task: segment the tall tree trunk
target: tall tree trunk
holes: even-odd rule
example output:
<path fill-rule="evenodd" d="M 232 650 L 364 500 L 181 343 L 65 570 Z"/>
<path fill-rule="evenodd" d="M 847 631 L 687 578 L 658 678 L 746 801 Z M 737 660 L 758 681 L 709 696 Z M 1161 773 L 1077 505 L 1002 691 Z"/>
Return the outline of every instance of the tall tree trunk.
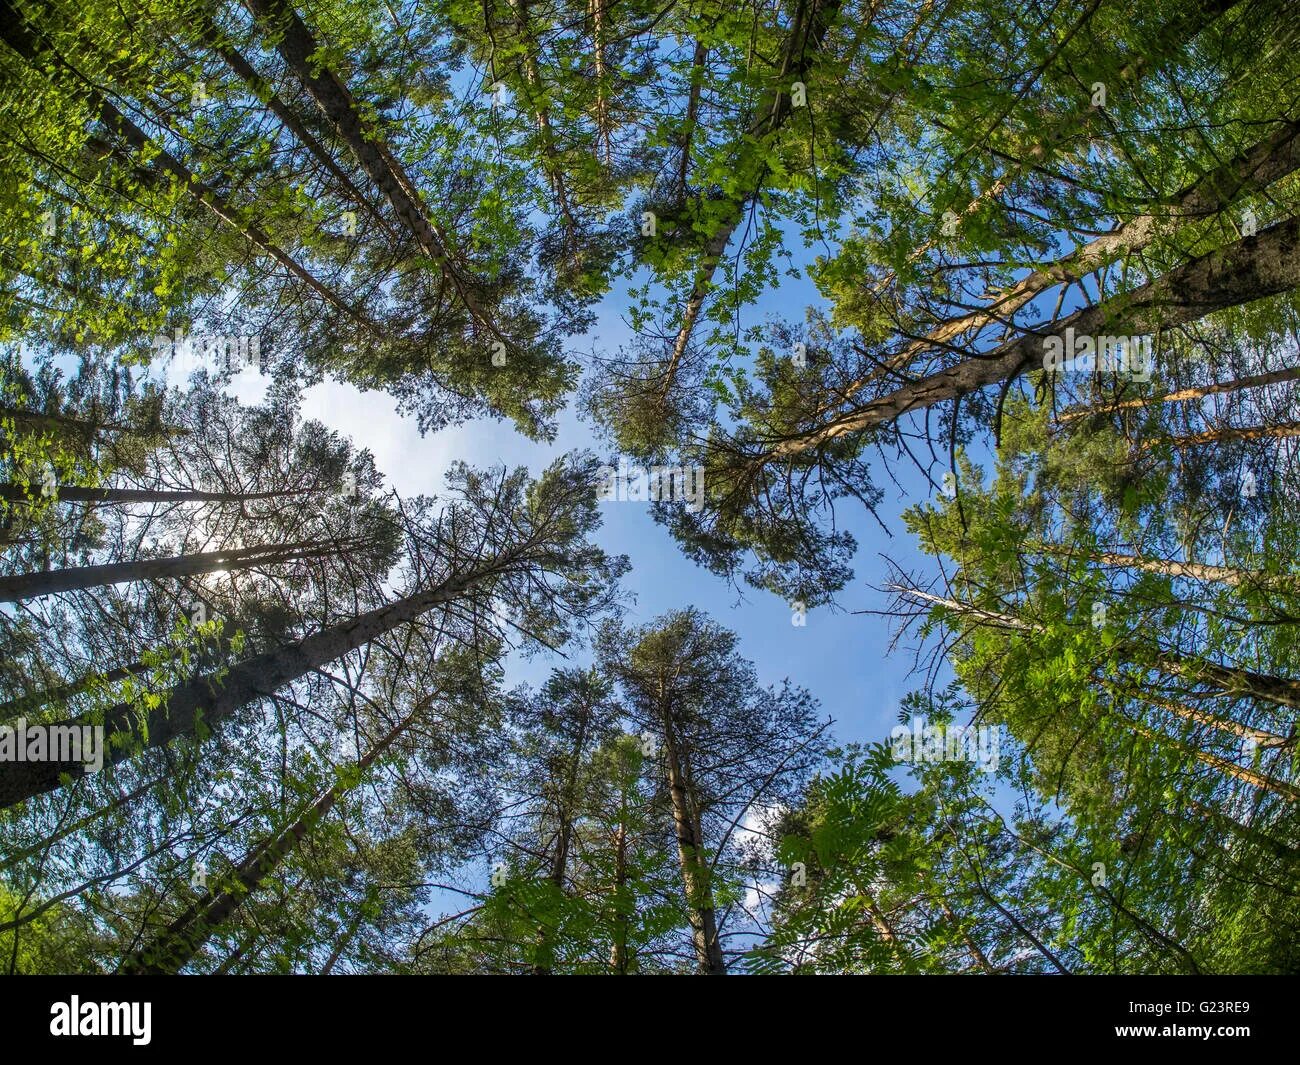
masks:
<path fill-rule="evenodd" d="M 1282 842 L 1255 827 L 1246 825 L 1216 809 L 1204 805 L 1193 800 L 1189 800 L 1190 808 L 1220 829 L 1226 831 L 1244 841 L 1269 852 L 1272 856 L 1288 863 L 1294 863 L 1300 859 L 1300 848 Z"/>
<path fill-rule="evenodd" d="M 610 965 L 615 975 L 627 975 L 629 964 L 628 944 L 629 918 L 623 909 L 622 895 L 628 879 L 627 864 L 627 812 L 625 804 L 615 837 L 615 865 L 613 891 L 615 906 L 614 932 Z"/>
<path fill-rule="evenodd" d="M 1030 332 L 989 352 L 971 356 L 950 367 L 906 383 L 888 393 L 834 417 L 819 426 L 777 440 L 750 458 L 748 465 L 762 467 L 773 461 L 803 454 L 847 434 L 861 432 L 890 423 L 901 417 L 1014 378 L 1043 365 L 1045 337 L 1062 335 L 1068 327 L 1081 335 L 1148 335 L 1232 307 L 1284 292 L 1300 285 L 1300 218 L 1292 217 L 1250 237 L 1202 255 L 1137 288 L 1082 309 L 1050 325 L 1051 332 Z"/>
<path fill-rule="evenodd" d="M 682 751 L 679 745 L 666 697 L 661 708 L 668 776 L 668 784 L 681 873 L 696 954 L 701 971 L 710 975 L 726 974 L 726 967 L 719 940 L 709 867 L 705 860 L 702 836 L 692 794 L 688 786 Z"/>
<path fill-rule="evenodd" d="M 164 775 L 148 779 L 131 791 L 117 797 L 83 817 L 57 828 L 53 833 L 36 843 L 18 850 L 8 851 L 0 862 L 0 874 L 15 868 L 23 861 L 41 854 L 51 848 L 55 843 L 81 832 L 116 810 L 123 808 L 143 796 L 168 777 Z"/>
<path fill-rule="evenodd" d="M 329 627 L 294 644 L 254 656 L 217 675 L 205 675 L 172 687 L 161 707 L 148 713 L 143 737 L 137 737 L 137 708 L 131 703 L 120 704 L 104 712 L 104 765 L 126 760 L 139 751 L 161 748 L 176 738 L 192 736 L 200 717 L 208 728 L 215 728 L 254 699 L 270 696 L 292 682 L 430 610 L 456 601 L 474 586 L 498 576 L 518 560 L 518 554 L 509 553 L 479 564 L 466 574 L 450 578 L 432 589 L 414 594 Z M 62 786 L 60 776 L 81 777 L 85 765 L 76 761 L 0 762 L 0 810 Z M 51 727 L 101 723 L 79 720 L 52 723 Z M 110 742 L 117 734 L 137 738 L 120 745 Z"/>
<path fill-rule="evenodd" d="M 523 46 L 520 59 L 528 106 L 533 113 L 537 124 L 541 143 L 541 166 L 547 178 L 570 239 L 576 239 L 579 226 L 573 214 L 563 166 L 557 148 L 549 109 L 545 103 L 545 91 L 536 57 L 537 44 L 532 34 L 530 13 L 527 0 L 509 0 L 515 14 L 515 26 Z M 492 36 L 492 28 L 489 20 L 488 31 Z M 485 18 L 489 11 L 485 6 Z"/>
<path fill-rule="evenodd" d="M 95 420 L 59 413 L 52 413 L 0 404 L 0 417 L 9 418 L 20 424 L 40 426 L 56 430 L 70 430 L 76 432 L 88 443 L 103 432 L 115 432 L 140 436 L 147 435 L 148 430 L 127 424 Z M 158 432 L 171 436 L 188 435 L 188 430 L 170 426 L 160 426 Z M 0 0 L 0 13 L 3 13 L 3 0 Z"/>
<path fill-rule="evenodd" d="M 347 87 L 332 70 L 320 62 L 320 46 L 288 0 L 245 0 L 247 7 L 275 43 L 276 50 L 315 101 L 340 138 L 349 148 L 421 248 L 456 290 L 471 319 L 504 343 L 510 340 L 480 304 L 455 263 L 450 242 L 428 215 L 417 187 L 392 150 L 363 117 Z"/>
<path fill-rule="evenodd" d="M 1124 257 L 1140 252 L 1154 240 L 1183 225 L 1222 212 L 1240 195 L 1259 191 L 1300 166 L 1300 123 L 1287 121 L 1268 137 L 1204 175 L 1172 197 L 1172 202 L 1126 220 L 1112 231 L 1094 239 L 991 296 L 984 307 L 944 320 L 870 373 L 843 389 L 838 399 L 845 401 L 871 381 L 897 374 L 924 352 L 946 349 L 967 333 L 1008 320 L 1039 296 L 1053 288 L 1088 275 Z M 1039 149 L 1031 149 L 1031 159 Z"/>
<path fill-rule="evenodd" d="M 1279 439 L 1300 436 L 1300 422 L 1285 422 L 1270 426 L 1236 427 L 1227 426 L 1206 430 L 1202 432 L 1165 439 L 1154 439 L 1145 441 L 1142 446 L 1144 450 L 1157 447 L 1166 442 L 1176 449 L 1184 449 L 1205 444 L 1216 444 L 1229 441 L 1271 439 Z"/>
<path fill-rule="evenodd" d="M 607 171 L 612 171 L 612 132 L 608 106 L 605 61 L 605 0 L 587 0 L 593 23 L 593 52 L 596 90 L 595 122 L 597 131 L 596 142 L 597 152 L 602 140 L 604 144 L 603 161 Z"/>
<path fill-rule="evenodd" d="M 219 193 L 207 185 L 177 159 L 151 139 L 97 90 L 89 88 L 87 97 L 105 127 L 118 133 L 138 152 L 157 163 L 162 170 L 176 178 L 185 189 L 222 221 L 240 233 L 254 246 L 277 261 L 324 300 L 376 334 L 381 335 L 357 310 L 317 279 L 291 256 L 277 245 L 258 227 L 240 220 L 238 211 Z M 0 39 L 34 65 L 50 50 L 9 0 L 0 0 Z M 134 163 L 147 180 L 158 172 Z"/>
<path fill-rule="evenodd" d="M 1300 584 L 1300 575 L 1270 574 L 1260 571 L 1204 563 L 1182 562 L 1176 560 L 1106 551 L 1080 551 L 1070 547 L 1043 542 L 1037 542 L 1027 546 L 1048 554 L 1081 557 L 1106 565 L 1139 570 L 1177 578 L 1189 578 L 1200 581 L 1221 583 L 1236 587 L 1243 586 L 1293 588 Z"/>
<path fill-rule="evenodd" d="M 135 662 L 123 667 L 118 667 L 103 673 L 91 673 L 69 682 L 33 692 L 0 705 L 0 723 L 9 722 L 15 717 L 52 703 L 62 701 L 86 691 L 99 682 L 110 684 L 149 672 L 149 667 L 139 662 Z"/>
<path fill-rule="evenodd" d="M 1300 790 L 1289 783 L 1251 769 L 1240 766 L 1231 761 L 1200 749 L 1138 722 L 1126 720 L 1126 724 L 1138 734 L 1158 744 L 1166 745 L 1180 750 L 1225 776 L 1241 780 L 1260 790 L 1265 790 L 1290 802 L 1300 801 Z"/>
<path fill-rule="evenodd" d="M 329 489 L 298 489 L 248 493 L 182 490 L 131 489 L 58 485 L 52 491 L 52 498 L 57 501 L 121 504 L 144 503 L 224 502 L 230 503 L 282 498 L 323 493 Z M 0 483 L 0 500 L 11 502 L 40 502 L 42 498 L 39 488 L 33 491 L 25 485 L 11 483 Z"/>
<path fill-rule="evenodd" d="M 45 595 L 130 582 L 183 577 L 223 570 L 244 570 L 255 567 L 343 553 L 358 546 L 354 541 L 322 544 L 304 541 L 285 545 L 266 545 L 134 561 L 58 569 L 0 576 L 0 602 L 14 602 Z"/>
<path fill-rule="evenodd" d="M 717 221 L 703 243 L 679 326 L 659 391 L 659 406 L 665 404 L 710 290 L 715 272 L 732 237 L 760 192 L 768 171 L 761 146 L 777 134 L 793 110 L 790 89 L 791 83 L 808 77 L 827 34 L 839 16 L 840 0 L 800 0 L 772 88 L 761 97 L 756 107 L 756 117 L 742 137 L 742 155 L 735 168 L 743 177 L 743 192 L 710 201 L 714 209 L 721 208 Z M 833 93 L 834 87 L 828 84 L 822 90 Z"/>
<path fill-rule="evenodd" d="M 1159 706 L 1184 719 L 1208 726 L 1222 732 L 1250 742 L 1264 749 L 1285 747 L 1293 743 L 1288 738 L 1268 731 L 1244 725 L 1237 722 L 1179 702 L 1146 694 L 1142 697 L 1153 705 Z"/>
<path fill-rule="evenodd" d="M 340 780 L 322 794 L 299 818 L 277 837 L 252 850 L 232 873 L 223 878 L 223 886 L 193 903 L 148 945 L 123 963 L 119 971 L 126 975 L 176 973 L 192 960 L 215 931 L 279 866 L 282 861 L 297 848 L 312 829 L 333 809 L 339 798 L 354 785 Z M 413 719 L 431 703 L 433 697 L 427 697 L 375 744 L 358 763 L 358 769 L 363 775 L 405 730 Z"/>
<path fill-rule="evenodd" d="M 1159 395 L 1140 397 L 1106 404 L 1096 407 L 1086 407 L 1064 411 L 1057 415 L 1057 421 L 1064 424 L 1086 417 L 1165 404 L 1186 402 L 1212 395 L 1238 391 L 1271 384 L 1300 379 L 1300 367 L 1290 367 L 1270 372 L 1207 385 L 1190 387 Z M 1300 137 L 1296 137 L 1295 143 L 1300 146 Z"/>
<path fill-rule="evenodd" d="M 963 922 L 953 911 L 946 901 L 941 899 L 940 904 L 941 909 L 945 916 L 958 931 L 968 951 L 975 960 L 983 972 L 991 975 L 999 972 L 992 964 L 985 953 L 967 932 Z"/>
<path fill-rule="evenodd" d="M 248 87 L 252 94 L 260 100 L 282 125 L 337 182 L 345 195 L 368 212 L 375 221 L 387 232 L 388 222 L 356 185 L 328 150 L 258 72 L 243 54 L 225 39 L 217 25 L 209 21 L 203 28 L 204 41 Z"/>
<path fill-rule="evenodd" d="M 340 937 L 320 971 L 319 975 L 323 976 L 330 974 L 344 951 L 351 944 L 362 924 L 364 917 L 364 913 L 360 908 L 350 924 L 344 935 Z"/>
<path fill-rule="evenodd" d="M 1239 667 L 1211 663 L 1170 651 L 1157 650 L 1149 667 L 1164 673 L 1206 683 L 1226 695 L 1249 696 L 1295 709 L 1300 709 L 1300 680 L 1260 673 Z M 1043 627 L 1003 613 L 982 609 L 955 599 L 942 597 L 913 588 L 891 585 L 892 590 L 903 596 L 940 606 L 990 626 L 1016 631 L 1042 633 Z M 1133 645 L 1136 650 L 1151 650 L 1140 645 Z"/>
<path fill-rule="evenodd" d="M 549 878 L 559 894 L 565 893 L 569 853 L 572 835 L 577 778 L 581 767 L 591 713 L 591 706 L 584 699 L 579 701 L 580 713 L 578 732 L 570 755 L 568 769 L 556 807 L 557 828 L 555 850 L 552 856 Z M 539 960 L 533 971 L 535 975 L 546 975 L 552 971 L 554 962 L 554 945 L 544 926 L 539 928 Z"/>

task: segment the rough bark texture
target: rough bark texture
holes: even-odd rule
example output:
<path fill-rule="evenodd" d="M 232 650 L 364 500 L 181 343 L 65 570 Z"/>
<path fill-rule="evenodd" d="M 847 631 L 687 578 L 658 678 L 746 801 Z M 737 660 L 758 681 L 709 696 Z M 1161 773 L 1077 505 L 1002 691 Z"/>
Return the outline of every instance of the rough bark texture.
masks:
<path fill-rule="evenodd" d="M 340 797 L 351 786 L 340 781 L 321 795 L 292 825 L 277 837 L 252 851 L 226 879 L 224 888 L 193 903 L 147 946 L 125 961 L 119 971 L 123 975 L 174 974 L 191 961 L 212 934 L 263 882 L 333 808 Z M 362 774 L 391 746 L 418 712 L 429 704 L 427 698 L 374 745 L 357 764 Z"/>
<path fill-rule="evenodd" d="M 679 859 L 694 945 L 700 970 L 707 975 L 726 974 L 726 967 L 720 945 L 708 865 L 705 861 L 701 827 L 688 777 L 684 754 L 679 744 L 667 705 L 663 709 L 663 718 L 669 791 Z"/>
<path fill-rule="evenodd" d="M 266 545 L 161 558 L 21 573 L 0 577 L 0 602 L 15 602 L 39 596 L 129 582 L 183 577 L 223 570 L 239 570 L 336 553 L 345 546 L 303 542 L 287 545 Z"/>
<path fill-rule="evenodd" d="M 177 737 L 193 735 L 200 718 L 208 728 L 217 727 L 240 708 L 258 698 L 269 696 L 300 677 L 370 642 L 379 635 L 438 606 L 453 602 L 475 584 L 490 578 L 504 566 L 492 563 L 424 591 L 332 626 L 292 645 L 263 653 L 231 667 L 220 680 L 208 674 L 173 688 L 161 707 L 147 715 L 147 738 L 128 741 L 125 746 L 111 745 L 111 738 L 120 732 L 135 736 L 137 710 L 130 704 L 119 704 L 103 714 L 105 766 L 130 758 L 139 751 L 163 747 Z M 0 764 L 0 809 L 12 806 L 34 796 L 60 788 L 62 774 L 78 779 L 85 769 L 80 762 L 23 762 Z M 54 725 L 93 724 L 88 721 L 62 721 Z"/>
<path fill-rule="evenodd" d="M 950 367 L 905 384 L 891 392 L 832 419 L 819 427 L 775 442 L 755 460 L 763 463 L 782 457 L 798 455 L 841 436 L 885 425 L 905 415 L 1015 378 L 1043 363 L 1045 337 L 1062 335 L 1068 327 L 1082 335 L 1149 335 L 1227 308 L 1280 293 L 1300 285 L 1300 219 L 1290 218 L 1256 235 L 1205 254 L 1136 289 L 1082 309 L 1054 323 L 1050 333 L 1028 333 L 985 354 L 973 355 Z"/>

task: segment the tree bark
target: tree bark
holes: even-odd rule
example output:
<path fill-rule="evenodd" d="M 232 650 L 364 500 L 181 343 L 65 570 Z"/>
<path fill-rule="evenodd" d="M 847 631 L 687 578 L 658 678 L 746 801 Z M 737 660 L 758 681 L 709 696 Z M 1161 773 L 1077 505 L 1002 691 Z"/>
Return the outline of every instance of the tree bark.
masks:
<path fill-rule="evenodd" d="M 317 279 L 291 256 L 277 245 L 258 227 L 240 220 L 236 209 L 173 156 L 155 143 L 97 90 L 89 88 L 87 97 L 105 127 L 118 133 L 137 151 L 152 159 L 219 219 L 239 232 L 254 246 L 277 261 L 324 300 L 367 328 L 372 326 L 357 310 Z M 48 48 L 9 0 L 0 0 L 0 39 L 22 57 L 35 65 Z M 158 174 L 149 168 L 133 164 L 146 176 Z"/>
<path fill-rule="evenodd" d="M 254 849 L 224 881 L 227 886 L 193 903 L 148 945 L 125 961 L 118 971 L 124 975 L 175 974 L 190 962 L 220 925 L 275 871 L 283 860 L 299 846 L 307 835 L 333 809 L 339 798 L 353 786 L 340 780 L 320 796 L 298 819 L 276 838 Z M 392 745 L 418 713 L 432 702 L 430 697 L 425 699 L 372 747 L 357 764 L 362 774 Z"/>
<path fill-rule="evenodd" d="M 1191 387 L 1160 395 L 1136 398 L 1107 404 L 1099 407 L 1090 407 L 1064 411 L 1057 416 L 1057 421 L 1064 424 L 1086 417 L 1170 403 L 1184 402 L 1205 397 L 1211 395 L 1237 391 L 1300 378 L 1300 367 L 1291 367 L 1266 373 L 1208 385 Z"/>
<path fill-rule="evenodd" d="M 504 342 L 509 341 L 469 289 L 454 263 L 449 242 L 428 215 L 417 187 L 391 149 L 364 120 L 348 88 L 333 71 L 319 63 L 320 46 L 288 0 L 245 0 L 247 8 L 268 33 L 274 36 L 278 53 L 315 101 L 317 105 L 420 246 L 455 289 L 473 321 Z"/>
<path fill-rule="evenodd" d="M 664 733 L 669 789 L 679 862 L 696 955 L 701 971 L 709 975 L 726 974 L 726 967 L 719 939 L 708 863 L 704 859 L 701 827 L 687 779 L 682 751 L 679 746 L 669 706 L 665 697 L 661 710 Z"/>
<path fill-rule="evenodd" d="M 761 98 L 756 108 L 757 116 L 741 138 L 742 147 L 736 169 L 743 175 L 752 166 L 755 150 L 752 143 L 765 141 L 777 133 L 792 112 L 790 89 L 792 81 L 804 79 L 813 68 L 815 56 L 839 14 L 840 0 L 801 0 L 786 45 L 774 87 Z M 714 229 L 705 239 L 665 373 L 659 399 L 660 407 L 665 403 L 711 287 L 714 274 L 731 239 L 766 177 L 767 165 L 760 162 L 750 180 L 744 184 L 754 190 L 722 199 L 724 211 Z M 823 91 L 834 92 L 833 86 L 826 85 Z"/>
<path fill-rule="evenodd" d="M 311 133 L 283 99 L 278 96 L 239 50 L 225 40 L 215 23 L 209 22 L 203 29 L 203 41 L 213 49 L 287 130 L 336 180 L 345 194 L 362 207 L 387 231 L 388 223 L 337 162 L 327 148 Z"/>
<path fill-rule="evenodd" d="M 990 297 L 984 308 L 948 318 L 914 341 L 872 373 L 846 387 L 840 398 L 845 401 L 868 383 L 886 375 L 897 374 L 925 351 L 945 348 L 970 331 L 1007 320 L 1043 292 L 1086 276 L 1122 257 L 1139 252 L 1159 236 L 1172 232 L 1181 224 L 1221 212 L 1240 194 L 1262 189 L 1300 166 L 1300 123 L 1286 122 L 1274 134 L 1208 173 L 1164 202 L 1161 210 L 1149 210 L 1120 224 L 1111 232 L 1096 238 Z M 1235 5 L 1235 1 L 1201 4 L 1207 22 Z M 1165 37 L 1193 32 L 1202 25 L 1189 26 L 1177 15 Z M 1045 144 L 1033 147 L 1024 162 L 1033 166 L 1046 156 Z M 1000 195 L 1005 179 L 972 202 L 969 212 L 991 195 Z M 1145 56 L 1138 56 L 1130 68 L 1135 77 L 1145 65 Z"/>
<path fill-rule="evenodd" d="M 611 967 L 615 975 L 628 975 L 629 958 L 627 942 L 629 921 L 627 915 L 622 910 L 621 895 L 627 880 L 627 825 L 626 810 L 624 810 L 617 829 L 615 843 L 615 873 L 613 889 L 616 910 L 614 939 L 611 950 Z"/>
<path fill-rule="evenodd" d="M 115 668 L 104 673 L 91 673 L 72 681 L 33 692 L 0 705 L 0 723 L 7 723 L 17 716 L 57 701 L 62 701 L 86 691 L 99 681 L 110 684 L 149 672 L 149 667 L 136 661 L 127 666 Z"/>
<path fill-rule="evenodd" d="M 40 571 L 0 576 L 0 602 L 16 602 L 35 597 L 114 584 L 189 576 L 223 570 L 244 570 L 259 566 L 342 553 L 357 545 L 351 542 L 319 544 L 305 541 L 286 545 L 264 545 L 223 551 L 201 552 L 188 555 Z"/>
<path fill-rule="evenodd" d="M 757 467 L 778 459 L 797 456 L 843 436 L 888 424 L 901 417 L 1014 378 L 1042 364 L 1045 338 L 1073 328 L 1077 334 L 1100 335 L 1123 331 L 1131 335 L 1147 335 L 1231 307 L 1281 293 L 1300 285 L 1300 219 L 1293 216 L 1257 234 L 1198 257 L 1137 288 L 1082 309 L 1052 324 L 1052 333 L 1028 333 L 989 352 L 969 357 L 953 366 L 908 382 L 887 394 L 828 420 L 822 425 L 772 442 L 748 461 Z"/>
<path fill-rule="evenodd" d="M 1300 422 L 1285 422 L 1270 426 L 1234 427 L 1220 427 L 1193 434 L 1164 439 L 1156 439 L 1145 441 L 1141 447 L 1146 450 L 1168 443 L 1172 447 L 1179 450 L 1206 444 L 1215 444 L 1229 441 L 1271 439 L 1279 439 L 1300 436 Z"/>
<path fill-rule="evenodd" d="M 206 727 L 215 728 L 252 700 L 272 695 L 286 685 L 436 607 L 452 603 L 473 587 L 507 570 L 514 560 L 510 554 L 479 565 L 463 576 L 452 577 L 437 586 L 331 626 L 291 645 L 263 653 L 232 666 L 221 675 L 205 675 L 173 687 L 161 707 L 148 713 L 145 739 L 121 745 L 110 743 L 114 735 L 136 736 L 138 711 L 132 703 L 119 704 L 104 713 L 104 765 L 116 764 L 143 750 L 157 749 L 180 737 L 192 737 L 201 718 Z M 81 762 L 0 762 L 0 810 L 61 787 L 60 776 L 80 777 L 85 769 Z M 54 722 L 54 726 L 99 724 L 88 720 Z"/>
<path fill-rule="evenodd" d="M 328 489 L 302 489 L 247 493 L 182 490 L 129 489 L 59 485 L 54 489 L 52 499 L 63 502 L 122 503 L 242 502 L 323 493 Z M 11 502 L 41 502 L 40 491 L 33 494 L 27 486 L 13 483 L 0 483 L 0 500 Z"/>
<path fill-rule="evenodd" d="M 1201 581 L 1222 583 L 1235 587 L 1245 586 L 1268 587 L 1294 587 L 1300 580 L 1300 575 L 1273 574 L 1225 566 L 1132 555 L 1114 552 L 1077 552 L 1070 548 L 1048 543 L 1034 543 L 1033 548 L 1050 554 L 1063 555 L 1081 555 L 1093 561 L 1112 566 L 1135 569 L 1177 578 L 1188 578 Z"/>

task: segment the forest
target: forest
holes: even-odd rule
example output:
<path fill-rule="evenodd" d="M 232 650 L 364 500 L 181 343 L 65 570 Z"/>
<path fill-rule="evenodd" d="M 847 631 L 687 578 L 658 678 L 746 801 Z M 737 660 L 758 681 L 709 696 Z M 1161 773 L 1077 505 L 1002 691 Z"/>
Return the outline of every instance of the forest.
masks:
<path fill-rule="evenodd" d="M 1290 974 L 1300 972 L 1300 21 L 1290 0 L 306 0 L 0 0 L 0 974 L 301 974 L 305 975 Z"/>

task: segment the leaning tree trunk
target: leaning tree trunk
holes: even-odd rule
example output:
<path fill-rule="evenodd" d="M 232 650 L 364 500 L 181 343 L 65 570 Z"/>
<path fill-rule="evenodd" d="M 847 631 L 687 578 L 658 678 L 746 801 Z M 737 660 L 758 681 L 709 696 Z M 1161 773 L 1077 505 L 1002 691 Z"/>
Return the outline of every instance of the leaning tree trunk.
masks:
<path fill-rule="evenodd" d="M 746 131 L 736 168 L 741 177 L 737 193 L 710 199 L 707 204 L 716 220 L 704 240 L 672 348 L 659 393 L 660 408 L 665 403 L 698 322 L 716 272 L 727 247 L 761 189 L 768 171 L 763 147 L 776 135 L 793 112 L 790 84 L 807 78 L 818 58 L 825 37 L 839 16 L 840 0 L 811 0 L 800 4 L 774 79 L 774 86 L 761 97 L 755 109 L 756 117 Z"/>
<path fill-rule="evenodd" d="M 1149 666 L 1166 674 L 1203 682 L 1226 695 L 1249 696 L 1294 709 L 1300 709 L 1300 680 L 1202 661 L 1176 652 L 1157 650 Z M 913 588 L 894 585 L 890 588 L 901 595 L 939 606 L 989 626 L 1015 631 L 1042 633 L 1043 627 L 1006 614 L 980 608 L 954 599 L 942 597 Z"/>
<path fill-rule="evenodd" d="M 1300 367 L 1289 367 L 1274 371 L 1201 386 L 1192 386 L 1167 393 L 1107 403 L 1094 407 L 1083 407 L 1062 412 L 1057 416 L 1057 422 L 1064 424 L 1083 418 L 1160 405 L 1186 402 L 1208 396 L 1239 391 L 1250 388 L 1300 379 Z"/>
<path fill-rule="evenodd" d="M 0 484 L 0 500 L 24 503 L 38 503 L 45 499 L 62 502 L 79 502 L 120 504 L 143 503 L 223 502 L 227 503 L 253 501 L 322 493 L 329 489 L 317 488 L 245 493 L 186 490 L 128 489 L 59 485 L 52 488 L 49 495 L 45 495 L 39 485 L 29 486 L 9 482 Z"/>
<path fill-rule="evenodd" d="M 127 975 L 176 973 L 192 960 L 215 931 L 278 867 L 283 860 L 296 849 L 311 830 L 321 822 L 353 784 L 340 780 L 320 796 L 298 819 L 276 838 L 254 849 L 233 872 L 223 879 L 225 886 L 214 894 L 209 894 L 192 904 L 150 943 L 124 962 L 118 971 Z M 433 701 L 431 696 L 424 699 L 359 760 L 358 769 L 363 775 L 405 730 L 412 720 Z"/>
<path fill-rule="evenodd" d="M 143 750 L 161 748 L 177 738 L 193 736 L 200 718 L 208 728 L 218 726 L 246 704 L 271 695 L 291 683 L 438 606 L 454 602 L 474 586 L 507 570 L 512 561 L 509 556 L 481 564 L 466 574 L 329 627 L 289 646 L 269 651 L 232 666 L 219 675 L 208 674 L 173 687 L 160 707 L 148 713 L 143 736 L 137 736 L 138 708 L 132 703 L 120 703 L 105 712 L 102 722 L 83 719 L 50 723 L 50 727 L 102 724 L 104 731 L 104 765 L 116 764 Z M 79 761 L 10 762 L 0 765 L 0 810 L 62 786 L 62 777 L 81 777 L 85 767 Z M 121 733 L 128 742 L 114 745 L 111 739 Z"/>
<path fill-rule="evenodd" d="M 159 145 L 98 91 L 91 88 L 86 94 L 87 101 L 96 109 L 98 119 L 106 128 L 119 134 L 138 152 L 157 163 L 161 170 L 177 180 L 185 190 L 223 222 L 239 233 L 255 247 L 274 259 L 323 299 L 378 336 L 383 334 L 343 298 L 325 285 L 253 223 L 242 222 L 240 209 L 203 181 L 178 159 Z M 10 0 L 0 0 L 0 38 L 19 55 L 35 65 L 51 49 Z M 163 179 L 163 172 L 140 165 L 137 171 L 146 183 L 154 183 L 155 178 Z"/>
<path fill-rule="evenodd" d="M 91 673 L 69 682 L 33 692 L 0 705 L 0 723 L 10 722 L 16 717 L 52 703 L 62 701 L 87 691 L 97 683 L 112 684 L 128 678 L 148 673 L 151 667 L 139 662 L 134 662 L 126 666 L 115 668 L 104 673 Z"/>
<path fill-rule="evenodd" d="M 1283 422 L 1270 426 L 1233 427 L 1229 426 L 1212 428 L 1201 432 L 1174 437 L 1149 440 L 1143 443 L 1143 449 L 1150 449 L 1166 443 L 1178 450 L 1208 444 L 1217 444 L 1229 441 L 1248 440 L 1279 439 L 1300 436 L 1300 422 Z"/>
<path fill-rule="evenodd" d="M 316 39 L 288 0 L 246 0 L 246 6 L 274 42 L 279 55 L 312 97 L 341 140 L 347 145 L 365 172 L 382 193 L 398 217 L 443 276 L 454 288 L 473 321 L 504 342 L 508 339 L 492 317 L 479 305 L 476 297 L 459 273 L 448 241 L 426 211 L 417 187 L 390 147 L 364 117 L 344 82 L 320 59 L 321 50 Z"/>
<path fill-rule="evenodd" d="M 16 602 L 40 596 L 123 583 L 190 576 L 224 570 L 244 570 L 260 566 L 337 554 L 355 547 L 356 543 L 322 544 L 304 541 L 285 545 L 259 545 L 253 547 L 116 563 L 56 569 L 0 576 L 0 602 Z"/>
<path fill-rule="evenodd" d="M 1144 335 L 1199 319 L 1217 311 L 1275 295 L 1300 286 L 1300 218 L 1291 217 L 1257 234 L 1202 255 L 1131 291 L 1120 293 L 1050 324 L 1050 332 L 1030 332 L 991 351 L 966 358 L 956 364 L 905 384 L 811 428 L 775 442 L 748 460 L 756 466 L 804 454 L 844 436 L 887 425 L 901 417 L 994 385 L 1008 382 L 1043 364 L 1045 338 L 1062 334 L 1070 327 L 1079 335 L 1119 334 Z"/>

